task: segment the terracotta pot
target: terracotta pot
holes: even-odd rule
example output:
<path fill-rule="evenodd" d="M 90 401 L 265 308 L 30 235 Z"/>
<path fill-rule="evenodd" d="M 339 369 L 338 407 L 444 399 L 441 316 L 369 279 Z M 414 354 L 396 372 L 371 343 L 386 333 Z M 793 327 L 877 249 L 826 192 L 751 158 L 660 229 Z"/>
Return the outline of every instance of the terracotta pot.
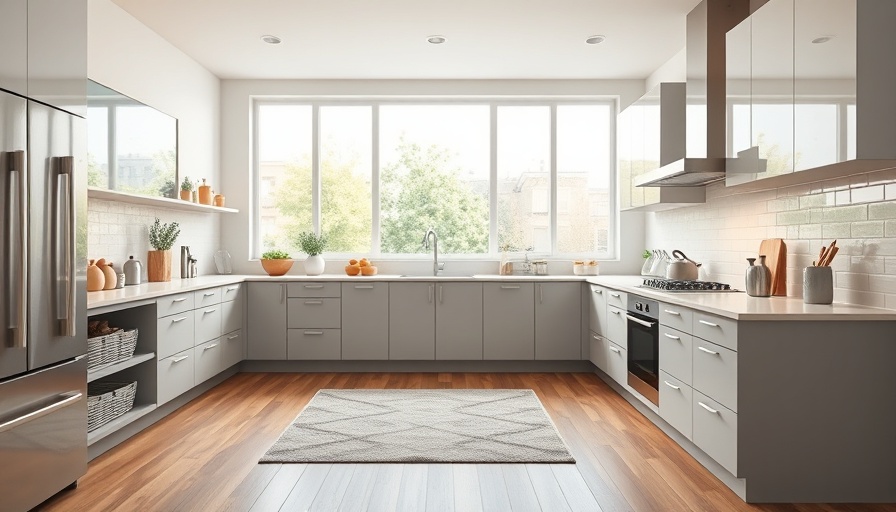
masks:
<path fill-rule="evenodd" d="M 106 265 L 100 268 L 104 275 L 104 284 L 103 289 L 108 290 L 115 289 L 117 284 L 117 275 L 115 271 L 112 267 L 112 263 L 106 263 Z"/>
<path fill-rule="evenodd" d="M 291 268 L 293 266 L 294 260 L 290 259 L 261 259 L 261 265 L 268 275 L 273 276 L 281 276 L 286 274 Z"/>
<path fill-rule="evenodd" d="M 171 280 L 171 250 L 157 251 L 148 251 L 147 266 L 147 274 L 149 282 L 166 282 Z"/>
<path fill-rule="evenodd" d="M 225 205 L 225 196 L 221 195 L 222 194 L 218 194 L 214 196 L 214 206 L 219 207 L 224 207 Z"/>
<path fill-rule="evenodd" d="M 191 201 L 192 197 L 192 192 L 189 190 L 181 190 L 180 193 L 180 199 L 186 201 Z"/>
<path fill-rule="evenodd" d="M 94 260 L 90 260 L 87 270 L 87 291 L 99 291 L 103 289 L 105 284 L 105 276 L 102 270 L 96 266 Z"/>

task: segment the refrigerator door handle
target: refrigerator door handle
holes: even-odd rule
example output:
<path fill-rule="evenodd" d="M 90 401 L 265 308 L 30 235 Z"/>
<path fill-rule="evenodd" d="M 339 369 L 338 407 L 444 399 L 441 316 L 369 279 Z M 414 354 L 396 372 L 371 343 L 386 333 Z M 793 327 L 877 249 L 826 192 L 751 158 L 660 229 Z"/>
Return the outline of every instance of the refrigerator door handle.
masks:
<path fill-rule="evenodd" d="M 74 404 L 75 402 L 80 401 L 83 396 L 81 392 L 72 391 L 58 396 L 63 399 L 49 405 L 16 418 L 2 423 L 0 423 L 0 433 L 6 432 L 24 424 L 52 413 L 57 410 Z"/>
<path fill-rule="evenodd" d="M 74 234 L 72 184 L 73 156 L 56 157 L 57 170 L 56 209 L 56 227 L 57 231 L 55 244 L 56 266 L 56 287 L 57 319 L 61 336 L 72 337 L 76 335 L 75 321 L 76 317 L 74 294 Z"/>
<path fill-rule="evenodd" d="M 23 176 L 25 165 L 24 150 L 8 152 L 9 172 L 7 207 L 7 215 L 9 239 L 7 240 L 9 253 L 7 257 L 8 269 L 7 281 L 10 285 L 7 289 L 8 297 L 8 328 L 12 336 L 12 346 L 16 348 L 27 348 L 27 326 L 25 304 L 27 299 L 25 277 L 27 273 L 27 264 L 28 260 L 25 225 L 24 182 Z"/>

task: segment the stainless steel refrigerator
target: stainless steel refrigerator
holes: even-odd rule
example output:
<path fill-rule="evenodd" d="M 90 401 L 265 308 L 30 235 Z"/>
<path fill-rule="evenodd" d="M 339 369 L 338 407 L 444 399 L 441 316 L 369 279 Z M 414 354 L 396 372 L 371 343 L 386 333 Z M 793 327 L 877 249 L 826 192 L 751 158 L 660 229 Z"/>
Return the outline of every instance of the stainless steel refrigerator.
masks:
<path fill-rule="evenodd" d="M 0 296 L 0 314 L 4 328 L 0 346 L 0 509 L 13 511 L 30 509 L 71 484 L 87 471 L 86 218 L 86 120 L 61 110 L 0 90 L 0 192 L 2 196 L 0 260 L 3 287 Z"/>

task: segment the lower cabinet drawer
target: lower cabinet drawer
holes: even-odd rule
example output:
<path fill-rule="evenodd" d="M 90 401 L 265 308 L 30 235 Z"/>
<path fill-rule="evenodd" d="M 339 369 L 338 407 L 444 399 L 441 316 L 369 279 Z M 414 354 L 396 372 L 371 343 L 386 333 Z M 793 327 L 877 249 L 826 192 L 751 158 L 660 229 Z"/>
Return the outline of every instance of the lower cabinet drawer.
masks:
<path fill-rule="evenodd" d="M 589 359 L 595 366 L 604 372 L 608 374 L 609 341 L 605 338 L 591 331 L 590 334 Z"/>
<path fill-rule="evenodd" d="M 214 304 L 214 305 L 194 310 L 195 339 L 195 343 L 199 344 L 211 341 L 216 339 L 222 334 L 221 315 L 221 304 Z"/>
<path fill-rule="evenodd" d="M 245 338 L 241 330 L 237 330 L 226 334 L 220 338 L 222 357 L 222 370 L 226 369 L 240 362 L 244 359 L 245 349 Z"/>
<path fill-rule="evenodd" d="M 232 301 L 221 302 L 221 333 L 228 333 L 240 329 L 243 324 L 243 300 L 232 300 Z"/>
<path fill-rule="evenodd" d="M 735 476 L 737 476 L 737 414 L 703 394 L 694 389 L 693 394 L 693 443 Z"/>
<path fill-rule="evenodd" d="M 185 350 L 194 346 L 194 316 L 192 311 L 176 314 L 157 319 L 157 358 L 162 359 Z"/>
<path fill-rule="evenodd" d="M 341 360 L 341 329 L 289 329 L 287 340 L 287 359 L 292 360 Z"/>
<path fill-rule="evenodd" d="M 341 325 L 341 298 L 288 298 L 288 328 L 340 329 Z"/>
<path fill-rule="evenodd" d="M 681 380 L 688 385 L 692 385 L 692 336 L 687 334 L 660 324 L 658 341 L 659 349 L 659 365 L 661 370 Z"/>
<path fill-rule="evenodd" d="M 673 377 L 665 372 L 661 371 L 659 386 L 659 414 L 663 419 L 687 438 L 692 440 L 692 427 L 693 409 L 692 402 L 693 396 L 692 388 L 685 383 Z"/>
<path fill-rule="evenodd" d="M 606 336 L 611 342 L 624 349 L 627 349 L 627 320 L 625 316 L 625 311 L 617 307 L 609 306 L 607 316 L 607 327 Z"/>
<path fill-rule="evenodd" d="M 223 369 L 222 362 L 222 348 L 220 339 L 218 339 L 196 346 L 194 351 L 195 361 L 195 381 L 194 385 L 197 385 L 220 373 Z"/>
<path fill-rule="evenodd" d="M 693 388 L 711 397 L 733 411 L 737 412 L 737 352 L 728 349 L 701 339 L 693 337 Z"/>
<path fill-rule="evenodd" d="M 621 385 L 627 386 L 627 360 L 626 349 L 620 347 L 614 343 L 610 342 L 608 345 L 608 370 L 607 372 L 612 379 Z"/>
<path fill-rule="evenodd" d="M 194 387 L 194 349 L 191 348 L 158 361 L 157 370 L 158 396 L 158 405 L 163 404 Z"/>

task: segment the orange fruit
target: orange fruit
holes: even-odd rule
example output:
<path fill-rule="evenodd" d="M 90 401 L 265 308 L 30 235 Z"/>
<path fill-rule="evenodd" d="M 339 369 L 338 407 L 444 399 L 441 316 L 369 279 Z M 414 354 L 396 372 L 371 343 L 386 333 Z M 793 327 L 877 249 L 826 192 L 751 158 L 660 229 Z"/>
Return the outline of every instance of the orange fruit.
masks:
<path fill-rule="evenodd" d="M 371 276 L 376 275 L 377 271 L 377 269 L 375 266 L 371 266 L 367 265 L 367 266 L 360 267 L 361 273 L 364 276 Z"/>
<path fill-rule="evenodd" d="M 356 265 L 358 264 L 358 260 L 354 259 L 350 259 L 349 264 L 350 265 Z"/>
<path fill-rule="evenodd" d="M 362 258 L 359 262 L 359 266 L 364 267 L 369 266 L 370 263 L 369 262 L 366 258 Z"/>
<path fill-rule="evenodd" d="M 356 265 L 347 265 L 346 267 L 345 265 L 345 270 L 346 274 L 350 276 L 354 276 L 359 274 L 361 270 L 361 267 Z"/>

